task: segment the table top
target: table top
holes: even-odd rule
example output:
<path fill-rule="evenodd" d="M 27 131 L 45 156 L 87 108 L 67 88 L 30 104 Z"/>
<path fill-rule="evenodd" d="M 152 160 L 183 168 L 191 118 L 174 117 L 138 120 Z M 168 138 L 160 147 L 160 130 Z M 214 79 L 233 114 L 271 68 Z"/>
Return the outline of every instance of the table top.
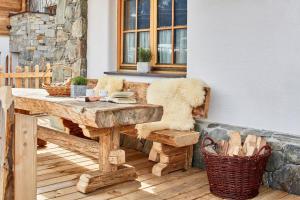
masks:
<path fill-rule="evenodd" d="M 109 128 L 117 126 L 121 126 L 138 124 L 157 121 L 161 119 L 163 113 L 163 109 L 161 106 L 145 104 L 118 104 L 106 102 L 84 102 L 84 99 L 80 98 L 60 97 L 50 97 L 46 91 L 42 89 L 13 89 L 13 94 L 15 98 L 15 108 L 18 109 L 28 111 L 32 114 L 41 114 L 43 113 L 63 118 L 78 124 L 96 128 Z"/>

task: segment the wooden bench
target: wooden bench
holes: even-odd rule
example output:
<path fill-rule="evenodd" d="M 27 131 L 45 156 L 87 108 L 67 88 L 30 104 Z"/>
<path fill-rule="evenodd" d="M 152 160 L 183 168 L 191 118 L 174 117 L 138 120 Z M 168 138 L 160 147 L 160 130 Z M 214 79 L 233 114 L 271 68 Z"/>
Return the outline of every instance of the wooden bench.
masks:
<path fill-rule="evenodd" d="M 193 154 L 193 145 L 197 143 L 199 139 L 200 133 L 193 131 L 161 130 L 163 131 L 155 131 L 150 134 L 146 139 L 154 142 L 161 143 L 161 145 L 154 145 L 149 155 L 149 160 L 159 162 L 153 167 L 152 172 L 154 175 L 161 176 L 169 173 L 175 171 L 183 169 L 187 170 L 191 167 Z M 124 81 L 124 91 L 131 91 L 136 93 L 137 101 L 140 103 L 147 103 L 146 97 L 148 88 L 150 84 L 148 83 L 144 83 L 130 82 Z M 211 95 L 211 91 L 209 87 L 206 87 L 205 90 L 206 94 L 205 99 L 203 105 L 193 109 L 193 113 L 194 118 L 200 119 L 207 118 Z M 137 137 L 137 133 L 134 127 L 125 127 L 120 133 L 133 137 Z M 89 85 L 92 89 L 96 84 L 97 80 L 90 80 Z"/>

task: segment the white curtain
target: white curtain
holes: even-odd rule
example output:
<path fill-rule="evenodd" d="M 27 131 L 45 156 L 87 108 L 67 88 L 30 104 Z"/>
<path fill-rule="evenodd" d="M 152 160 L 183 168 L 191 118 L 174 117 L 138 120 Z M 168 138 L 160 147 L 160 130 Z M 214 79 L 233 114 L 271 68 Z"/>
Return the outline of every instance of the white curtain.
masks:
<path fill-rule="evenodd" d="M 158 62 L 161 64 L 171 64 L 172 62 L 172 31 L 170 30 L 162 30 L 164 31 L 159 31 L 158 38 L 159 41 L 158 46 Z"/>
<path fill-rule="evenodd" d="M 135 56 L 136 52 L 135 43 L 135 33 L 126 33 L 124 36 L 124 54 L 123 62 L 127 64 L 131 64 L 135 63 Z"/>
<path fill-rule="evenodd" d="M 185 29 L 177 29 L 175 32 L 175 63 L 178 64 L 186 64 L 187 62 L 187 30 Z"/>
<path fill-rule="evenodd" d="M 149 35 L 150 37 L 149 32 L 140 32 L 139 35 L 139 47 L 147 49 L 150 49 L 150 43 L 149 45 L 150 40 Z"/>

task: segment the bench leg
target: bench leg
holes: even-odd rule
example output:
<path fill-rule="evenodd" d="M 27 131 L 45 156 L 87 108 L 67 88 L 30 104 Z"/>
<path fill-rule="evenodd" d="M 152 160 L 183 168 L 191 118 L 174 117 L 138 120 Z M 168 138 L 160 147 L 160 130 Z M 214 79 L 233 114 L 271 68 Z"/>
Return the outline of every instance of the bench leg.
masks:
<path fill-rule="evenodd" d="M 137 176 L 136 172 L 134 167 L 126 165 L 122 165 L 125 163 L 125 152 L 119 149 L 120 145 L 120 129 L 116 127 L 112 128 L 110 132 L 103 133 L 99 133 L 100 136 L 99 141 L 99 170 L 92 172 L 87 172 L 81 175 L 77 184 L 77 190 L 83 193 L 89 193 L 101 188 L 112 185 L 129 181 L 135 180 Z"/>
<path fill-rule="evenodd" d="M 162 147 L 160 152 L 160 162 L 153 166 L 152 171 L 153 174 L 157 176 L 162 176 L 175 171 L 180 170 L 186 170 L 190 168 L 191 164 L 191 146 L 177 148 L 179 147 L 173 147 L 166 145 L 162 144 Z"/>

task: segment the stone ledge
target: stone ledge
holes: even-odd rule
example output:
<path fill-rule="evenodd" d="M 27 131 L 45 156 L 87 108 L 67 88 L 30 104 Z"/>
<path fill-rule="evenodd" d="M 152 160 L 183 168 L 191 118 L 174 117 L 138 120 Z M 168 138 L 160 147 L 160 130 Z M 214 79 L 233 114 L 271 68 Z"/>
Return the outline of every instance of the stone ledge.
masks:
<path fill-rule="evenodd" d="M 52 14 L 44 12 L 37 12 L 25 11 L 23 12 L 11 13 L 10 12 L 9 17 L 11 17 L 24 14 L 40 14 L 52 16 L 56 16 L 53 14 Z"/>
<path fill-rule="evenodd" d="M 265 137 L 272 148 L 272 154 L 268 162 L 265 174 L 264 173 L 263 181 L 264 185 L 277 189 L 283 190 L 288 192 L 294 194 L 300 195 L 300 137 L 295 135 L 285 134 L 271 131 L 246 128 L 241 127 L 222 124 L 205 122 L 196 122 L 196 129 L 201 132 L 200 140 L 198 144 L 195 145 L 194 152 L 193 165 L 200 168 L 205 168 L 204 161 L 199 149 L 201 139 L 207 134 L 217 141 L 223 139 L 227 139 L 229 131 L 239 131 L 244 139 L 248 134 L 253 134 Z"/>

